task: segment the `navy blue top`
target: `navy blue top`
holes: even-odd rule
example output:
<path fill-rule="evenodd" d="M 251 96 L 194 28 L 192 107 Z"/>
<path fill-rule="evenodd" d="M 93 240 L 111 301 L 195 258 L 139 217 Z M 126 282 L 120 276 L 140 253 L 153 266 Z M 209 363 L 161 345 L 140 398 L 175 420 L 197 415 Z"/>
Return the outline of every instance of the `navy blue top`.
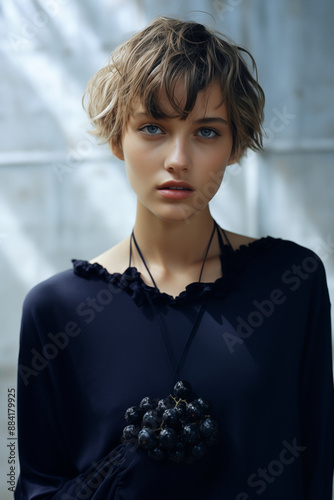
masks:
<path fill-rule="evenodd" d="M 233 251 L 227 244 L 221 258 L 223 275 L 213 283 L 192 283 L 176 299 L 145 284 L 136 268 L 130 267 L 122 274 L 110 274 L 100 265 L 78 260 L 73 261 L 74 268 L 58 274 L 32 289 L 26 297 L 23 313 L 18 372 L 18 430 L 21 473 L 15 495 L 16 500 L 80 499 L 107 500 L 254 500 L 332 500 L 333 442 L 333 394 L 330 319 L 330 306 L 323 264 L 313 252 L 289 241 L 267 237 Z M 172 351 L 178 359 L 203 299 L 207 302 L 202 319 L 180 371 L 180 378 L 190 381 L 195 392 L 211 401 L 213 418 L 219 422 L 219 445 L 206 457 L 190 465 L 182 465 L 154 462 L 143 449 L 120 442 L 126 408 L 137 404 L 145 396 L 164 397 L 171 392 L 173 372 L 153 309 L 161 315 L 165 322 Z"/>

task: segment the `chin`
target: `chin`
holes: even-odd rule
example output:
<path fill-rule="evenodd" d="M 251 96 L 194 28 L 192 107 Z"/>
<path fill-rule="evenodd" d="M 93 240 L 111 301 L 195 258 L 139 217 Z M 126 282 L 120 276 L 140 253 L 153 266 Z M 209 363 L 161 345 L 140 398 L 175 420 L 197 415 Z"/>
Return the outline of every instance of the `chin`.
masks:
<path fill-rule="evenodd" d="M 171 207 L 168 209 L 156 211 L 151 210 L 152 213 L 161 220 L 167 222 L 174 222 L 187 223 L 191 222 L 192 218 L 198 214 L 202 209 L 197 210 L 192 207 L 182 205 L 177 207 Z"/>
<path fill-rule="evenodd" d="M 153 215 L 162 221 L 171 222 L 189 223 L 193 217 L 202 212 L 203 210 L 208 209 L 209 201 L 211 200 L 207 200 L 199 206 L 194 203 L 177 202 L 167 203 L 156 202 L 156 200 L 148 201 L 144 202 L 143 198 L 136 197 L 139 203 L 138 207 L 141 213 L 144 217 Z M 141 210 L 144 209 L 144 212 Z"/>

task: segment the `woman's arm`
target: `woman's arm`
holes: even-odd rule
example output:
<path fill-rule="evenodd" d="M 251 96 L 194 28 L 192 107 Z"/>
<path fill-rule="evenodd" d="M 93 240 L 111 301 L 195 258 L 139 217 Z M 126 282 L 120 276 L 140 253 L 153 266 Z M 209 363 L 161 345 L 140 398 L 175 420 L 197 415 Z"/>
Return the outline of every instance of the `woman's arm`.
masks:
<path fill-rule="evenodd" d="M 319 267 L 314 276 L 313 292 L 311 297 L 307 332 L 305 340 L 301 378 L 301 423 L 302 427 L 301 444 L 307 448 L 303 454 L 303 470 L 305 490 L 305 500 L 332 500 L 332 486 L 334 455 L 334 409 L 331 334 L 330 305 L 324 268 L 322 263 L 319 259 Z"/>
<path fill-rule="evenodd" d="M 88 499 L 105 500 L 114 498 L 115 477 L 124 459 L 124 446 L 121 445 L 113 450 L 108 456 L 91 461 L 84 456 L 85 450 L 83 445 L 80 461 L 91 464 L 87 467 L 76 465 L 73 457 L 74 453 L 69 447 L 63 435 L 63 427 L 66 423 L 66 415 L 56 402 L 61 396 L 52 368 L 52 360 L 46 362 L 41 355 L 45 342 L 40 337 L 44 319 L 47 315 L 45 306 L 39 304 L 36 313 L 36 302 L 28 295 L 23 311 L 18 370 L 18 434 L 20 465 L 20 475 L 15 494 L 15 500 L 61 500 Z M 77 429 L 73 428 L 69 431 L 75 435 Z M 72 384 L 69 376 L 68 384 Z M 68 408 L 69 414 L 72 408 Z"/>

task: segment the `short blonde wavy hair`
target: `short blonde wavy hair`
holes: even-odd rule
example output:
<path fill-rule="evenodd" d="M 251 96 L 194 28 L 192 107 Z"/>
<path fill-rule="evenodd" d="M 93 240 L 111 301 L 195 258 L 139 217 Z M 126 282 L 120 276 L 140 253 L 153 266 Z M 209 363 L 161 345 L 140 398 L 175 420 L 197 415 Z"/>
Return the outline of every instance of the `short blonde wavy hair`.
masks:
<path fill-rule="evenodd" d="M 201 24 L 164 17 L 159 17 L 143 30 L 115 49 L 111 55 L 107 65 L 97 72 L 89 81 L 83 97 L 83 105 L 94 127 L 92 132 L 111 146 L 121 146 L 122 135 L 126 128 L 133 104 L 139 99 L 147 111 L 156 119 L 167 117 L 159 102 L 159 91 L 164 90 L 171 105 L 181 119 L 185 119 L 194 107 L 198 92 L 207 88 L 212 82 L 219 82 L 222 94 L 222 102 L 226 103 L 233 139 L 232 154 L 239 159 L 248 148 L 255 150 L 262 150 L 262 129 L 264 101 L 264 93 L 257 80 L 257 68 L 253 57 L 247 50 L 231 43 L 220 34 L 210 30 Z M 183 82 L 187 95 L 182 104 L 176 101 L 174 89 L 179 82 Z M 244 60 L 244 56 L 249 58 L 253 75 Z"/>

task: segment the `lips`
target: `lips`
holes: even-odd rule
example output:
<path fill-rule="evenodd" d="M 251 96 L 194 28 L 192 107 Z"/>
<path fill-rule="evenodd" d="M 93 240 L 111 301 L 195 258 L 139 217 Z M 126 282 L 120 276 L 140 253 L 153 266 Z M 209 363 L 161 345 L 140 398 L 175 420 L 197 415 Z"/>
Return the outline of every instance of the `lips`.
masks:
<path fill-rule="evenodd" d="M 194 191 L 193 187 L 189 184 L 181 181 L 182 182 L 174 181 L 167 181 L 159 186 L 158 189 L 161 190 L 173 190 Z"/>
<path fill-rule="evenodd" d="M 195 190 L 190 184 L 180 181 L 168 181 L 158 186 L 158 190 L 162 197 L 169 200 L 182 200 L 187 198 L 192 195 Z"/>

